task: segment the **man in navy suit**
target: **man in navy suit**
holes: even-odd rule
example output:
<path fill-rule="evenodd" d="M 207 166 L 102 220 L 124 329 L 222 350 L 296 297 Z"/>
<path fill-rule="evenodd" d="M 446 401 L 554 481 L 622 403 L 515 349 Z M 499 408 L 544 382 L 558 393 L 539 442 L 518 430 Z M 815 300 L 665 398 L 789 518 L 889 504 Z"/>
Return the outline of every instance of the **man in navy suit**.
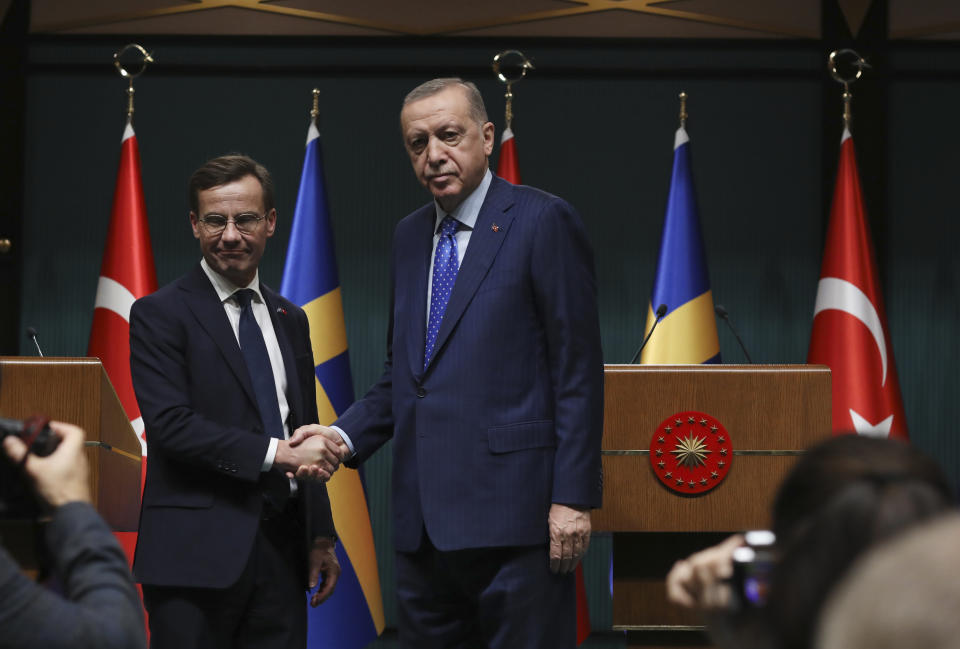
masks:
<path fill-rule="evenodd" d="M 332 592 L 340 571 L 334 552 L 335 532 L 323 482 L 295 482 L 290 477 L 303 463 L 315 466 L 313 477 L 328 478 L 338 462 L 336 446 L 319 436 L 293 447 L 287 439 L 300 425 L 317 422 L 313 355 L 304 311 L 260 283 L 257 265 L 276 226 L 272 181 L 267 170 L 246 156 L 226 156 L 209 161 L 190 178 L 191 225 L 203 258 L 189 274 L 133 304 L 130 320 L 131 372 L 147 435 L 148 457 L 134 572 L 143 589 L 154 649 L 246 647 L 301 649 L 306 645 L 305 588 L 324 582 L 310 601 L 315 607 Z"/>
<path fill-rule="evenodd" d="M 419 649 L 483 646 L 493 648 L 555 649 L 575 646 L 576 626 L 574 569 L 589 544 L 590 510 L 601 503 L 602 358 L 592 254 L 579 216 L 566 201 L 530 187 L 514 186 L 492 175 L 487 167 L 495 136 L 476 86 L 458 79 L 437 79 L 419 86 L 406 97 L 401 113 L 402 138 L 418 178 L 435 200 L 404 218 L 395 229 L 392 258 L 393 294 L 386 370 L 376 385 L 329 428 L 314 426 L 300 432 L 345 441 L 356 454 L 350 462 L 366 461 L 386 440 L 393 439 L 393 508 L 400 639 L 402 646 Z"/>

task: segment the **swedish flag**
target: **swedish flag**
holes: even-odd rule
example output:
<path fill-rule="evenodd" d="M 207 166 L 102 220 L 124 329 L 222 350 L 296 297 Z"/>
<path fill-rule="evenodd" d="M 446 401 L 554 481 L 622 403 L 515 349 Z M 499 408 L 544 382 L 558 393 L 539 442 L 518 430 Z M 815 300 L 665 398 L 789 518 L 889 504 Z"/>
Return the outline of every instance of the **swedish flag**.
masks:
<path fill-rule="evenodd" d="M 325 187 L 319 133 L 312 120 L 308 132 L 305 158 L 281 287 L 282 294 L 305 310 L 309 321 L 316 376 L 316 395 L 320 424 L 331 424 L 354 400 L 341 296 Z M 336 553 L 343 572 L 332 597 L 318 608 L 309 608 L 308 647 L 330 649 L 355 649 L 366 646 L 381 633 L 384 627 L 384 612 L 370 520 L 361 476 L 357 471 L 341 468 L 327 484 L 335 526 L 340 537 Z"/>
<path fill-rule="evenodd" d="M 656 319 L 655 311 L 661 303 L 667 306 L 666 314 L 643 350 L 640 362 L 644 364 L 685 364 L 720 363 L 720 355 L 713 300 L 709 282 L 705 251 L 701 233 L 690 160 L 690 141 L 682 125 L 676 132 L 672 177 L 653 289 L 649 306 L 645 333 L 650 331 Z"/>

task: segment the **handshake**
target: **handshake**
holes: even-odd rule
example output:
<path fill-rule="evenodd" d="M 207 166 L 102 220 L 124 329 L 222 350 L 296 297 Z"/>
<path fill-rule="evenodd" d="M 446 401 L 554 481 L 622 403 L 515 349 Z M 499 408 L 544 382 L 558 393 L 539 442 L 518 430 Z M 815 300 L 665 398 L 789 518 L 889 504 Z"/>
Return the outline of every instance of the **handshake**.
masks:
<path fill-rule="evenodd" d="M 338 432 L 333 428 L 314 424 L 299 427 L 288 440 L 280 440 L 273 465 L 286 473 L 287 477 L 320 482 L 328 481 L 341 463 L 351 457 L 351 451 Z"/>

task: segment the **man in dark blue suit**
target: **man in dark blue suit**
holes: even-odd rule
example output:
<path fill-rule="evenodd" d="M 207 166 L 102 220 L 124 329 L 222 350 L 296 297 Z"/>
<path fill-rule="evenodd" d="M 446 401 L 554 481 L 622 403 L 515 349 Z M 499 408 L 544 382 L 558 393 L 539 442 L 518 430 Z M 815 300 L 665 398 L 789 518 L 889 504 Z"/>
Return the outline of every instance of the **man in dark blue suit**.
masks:
<path fill-rule="evenodd" d="M 260 283 L 257 265 L 276 226 L 272 181 L 267 170 L 246 156 L 226 156 L 209 161 L 190 178 L 191 226 L 201 248 L 202 260 L 189 274 L 133 304 L 130 321 L 131 369 L 136 396 L 145 421 L 148 457 L 134 572 L 143 589 L 154 649 L 245 647 L 301 649 L 306 645 L 305 588 L 315 586 L 323 574 L 323 584 L 310 600 L 315 607 L 332 592 L 340 571 L 334 552 L 335 532 L 323 482 L 295 482 L 290 477 L 303 463 L 315 466 L 314 477 L 327 479 L 338 461 L 335 445 L 317 436 L 294 448 L 287 439 L 300 425 L 317 422 L 313 355 L 304 311 Z"/>
<path fill-rule="evenodd" d="M 438 79 L 419 86 L 406 97 L 401 114 L 402 135 L 416 175 L 435 200 L 404 218 L 396 228 L 392 254 L 393 293 L 387 366 L 378 383 L 330 428 L 315 426 L 301 432 L 347 441 L 360 463 L 393 438 L 393 508 L 400 639 L 403 646 L 417 649 L 467 647 L 556 649 L 575 646 L 575 567 L 589 545 L 590 509 L 601 503 L 602 358 L 592 254 L 579 216 L 566 201 L 530 187 L 514 186 L 492 175 L 487 167 L 495 136 L 476 86 L 459 79 Z"/>

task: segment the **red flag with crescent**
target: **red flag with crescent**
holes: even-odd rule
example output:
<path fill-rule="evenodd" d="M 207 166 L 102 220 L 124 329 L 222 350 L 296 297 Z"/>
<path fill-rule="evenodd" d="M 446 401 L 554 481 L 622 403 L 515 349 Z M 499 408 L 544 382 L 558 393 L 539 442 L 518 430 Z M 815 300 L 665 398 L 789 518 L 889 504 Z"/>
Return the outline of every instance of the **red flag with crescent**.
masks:
<path fill-rule="evenodd" d="M 141 178 L 141 167 L 137 141 L 132 125 L 128 122 L 124 132 L 111 216 L 98 284 L 92 325 L 87 354 L 100 359 L 140 442 L 143 456 L 146 452 L 143 422 L 132 386 L 129 357 L 129 318 L 130 308 L 135 300 L 156 290 L 157 283 Z M 137 532 L 114 532 L 131 563 L 137 538 Z M 146 465 L 145 457 L 141 469 L 141 487 Z"/>
<path fill-rule="evenodd" d="M 124 132 L 111 216 L 96 295 L 93 320 L 87 354 L 100 359 L 141 442 L 141 448 L 145 451 L 142 420 L 132 386 L 129 357 L 129 313 L 134 300 L 156 291 L 157 283 L 142 185 L 138 144 L 132 125 L 128 122 Z"/>
<path fill-rule="evenodd" d="M 908 438 L 908 431 L 878 274 L 875 254 L 866 216 L 857 168 L 854 143 L 849 131 L 845 129 L 841 143 L 838 171 L 816 299 L 808 363 L 829 365 L 832 373 L 832 425 L 834 434 L 855 432 L 860 434 L 883 437 Z"/>

